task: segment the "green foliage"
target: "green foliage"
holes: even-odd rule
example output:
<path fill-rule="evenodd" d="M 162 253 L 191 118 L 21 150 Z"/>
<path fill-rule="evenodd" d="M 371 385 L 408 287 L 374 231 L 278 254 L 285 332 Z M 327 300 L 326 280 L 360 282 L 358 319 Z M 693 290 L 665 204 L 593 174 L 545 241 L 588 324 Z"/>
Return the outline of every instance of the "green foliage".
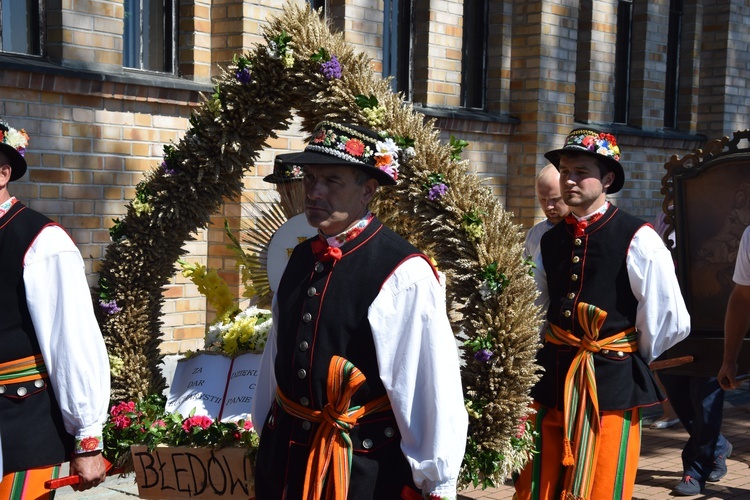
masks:
<path fill-rule="evenodd" d="M 451 159 L 459 161 L 462 157 L 460 156 L 463 151 L 469 144 L 466 140 L 457 139 L 451 134 L 449 145 L 451 152 Z"/>

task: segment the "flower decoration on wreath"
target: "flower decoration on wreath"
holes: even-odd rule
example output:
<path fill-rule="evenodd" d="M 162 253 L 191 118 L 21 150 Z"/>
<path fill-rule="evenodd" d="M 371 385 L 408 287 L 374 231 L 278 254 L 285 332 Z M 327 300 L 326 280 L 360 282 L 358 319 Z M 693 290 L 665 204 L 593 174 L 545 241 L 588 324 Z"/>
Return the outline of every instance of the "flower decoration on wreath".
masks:
<path fill-rule="evenodd" d="M 371 151 L 353 151 L 377 156 L 382 164 L 398 173 L 398 185 L 380 190 L 371 207 L 382 221 L 432 258 L 446 278 L 446 304 L 464 361 L 462 377 L 470 430 L 459 484 L 500 484 L 525 463 L 533 449 L 533 430 L 528 427 L 529 391 L 538 378 L 535 362 L 541 317 L 534 303 L 536 289 L 522 256 L 522 230 L 461 156 L 468 143 L 452 136 L 449 145 L 441 141 L 434 120 L 428 120 L 391 90 L 390 81 L 375 74 L 366 55 L 354 51 L 340 34 L 333 34 L 312 8 L 288 2 L 280 16 L 271 20 L 264 29 L 264 41 L 235 59 L 216 81 L 214 93 L 193 111 L 185 136 L 165 150 L 164 162 L 147 173 L 126 213 L 116 220 L 100 272 L 98 317 L 109 350 L 121 371 L 113 376 L 113 399 L 129 401 L 160 393 L 166 385 L 159 369 L 162 290 L 175 273 L 175 263 L 186 253 L 182 246 L 198 228 L 206 227 L 225 199 L 236 199 L 242 194 L 244 173 L 254 171 L 256 158 L 266 143 L 296 118 L 308 135 L 323 120 L 364 125 L 383 133 L 383 142 Z M 253 328 L 264 323 L 256 312 Z M 239 307 L 228 318 L 240 318 Z"/>

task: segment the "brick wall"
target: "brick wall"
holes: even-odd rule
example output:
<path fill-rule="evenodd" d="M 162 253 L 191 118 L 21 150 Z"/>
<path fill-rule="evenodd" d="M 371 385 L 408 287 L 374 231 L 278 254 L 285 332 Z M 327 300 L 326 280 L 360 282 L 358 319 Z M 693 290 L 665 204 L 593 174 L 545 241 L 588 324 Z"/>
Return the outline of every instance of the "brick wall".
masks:
<path fill-rule="evenodd" d="M 99 263 L 106 250 L 113 218 L 121 217 L 145 171 L 160 163 L 163 145 L 179 139 L 187 128 L 191 110 L 201 102 L 200 92 L 211 92 L 211 80 L 234 56 L 258 42 L 266 17 L 280 12 L 282 1 L 194 0 L 179 2 L 179 78 L 128 71 L 122 68 L 123 2 L 92 0 L 79 4 L 47 2 L 47 58 L 37 59 L 0 53 L 0 117 L 30 132 L 29 174 L 11 186 L 14 195 L 60 222 L 72 235 L 84 256 L 89 283 L 95 286 Z M 487 109 L 482 112 L 460 109 L 463 0 L 414 0 L 414 105 L 437 124 L 445 141 L 452 135 L 471 143 L 462 156 L 522 226 L 529 227 L 543 217 L 534 197 L 534 175 L 547 163 L 542 154 L 561 145 L 567 132 L 577 124 L 611 124 L 613 111 L 617 0 L 535 0 L 519 2 L 489 1 L 490 40 L 487 73 Z M 673 155 L 681 156 L 710 140 L 748 127 L 750 9 L 744 0 L 684 1 L 679 87 L 678 130 L 662 130 L 668 0 L 636 2 L 631 84 L 630 123 L 614 127 L 621 144 L 628 182 L 612 200 L 625 209 L 650 221 L 660 208 L 663 165 Z M 227 201 L 208 227 L 185 244 L 186 260 L 215 266 L 240 294 L 239 277 L 223 229 L 225 219 L 236 229 L 242 225 L 252 204 L 276 195 L 261 178 L 270 172 L 275 153 L 303 148 L 305 139 L 294 126 L 261 152 L 254 173 L 245 178 L 245 190 L 240 199 Z M 205 323 L 214 316 L 194 286 L 177 271 L 165 291 L 163 352 L 173 353 L 201 347 Z M 329 0 L 327 15 L 331 26 L 344 31 L 345 39 L 371 58 L 374 72 L 383 70 L 384 0 Z"/>

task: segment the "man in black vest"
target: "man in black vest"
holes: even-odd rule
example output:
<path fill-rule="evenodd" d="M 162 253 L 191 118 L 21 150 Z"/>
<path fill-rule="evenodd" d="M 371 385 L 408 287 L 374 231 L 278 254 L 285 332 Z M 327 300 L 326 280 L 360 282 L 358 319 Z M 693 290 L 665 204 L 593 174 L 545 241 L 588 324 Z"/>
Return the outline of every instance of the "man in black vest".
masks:
<path fill-rule="evenodd" d="M 538 355 L 538 363 L 545 369 L 533 392 L 538 453 L 521 473 L 515 485 L 519 500 L 547 498 L 606 499 L 631 498 L 639 459 L 641 408 L 655 404 L 664 399 L 647 364 L 689 334 L 689 318 L 676 278 L 670 254 L 651 225 L 618 209 L 606 200 L 606 195 L 620 191 L 625 181 L 616 137 L 590 129 L 576 129 L 567 136 L 564 147 L 547 153 L 546 158 L 559 169 L 561 193 L 572 214 L 543 235 L 535 260 L 535 275 L 547 321 L 544 344 Z"/>
<path fill-rule="evenodd" d="M 457 477 L 464 453 L 467 426 L 456 345 L 446 313 L 444 292 L 428 259 L 409 243 L 381 224 L 367 208 L 379 185 L 395 185 L 398 172 L 398 149 L 394 142 L 359 126 L 323 122 L 317 128 L 304 152 L 278 156 L 281 162 L 304 166 L 305 211 L 309 224 L 318 229 L 319 235 L 300 244 L 293 251 L 273 303 L 274 323 L 263 357 L 252 413 L 260 438 L 256 470 L 256 496 L 257 500 L 314 498 L 395 499 L 409 493 L 419 496 L 419 490 L 431 498 L 455 498 Z"/>
<path fill-rule="evenodd" d="M 0 430 L 4 473 L 0 487 L 0 500 L 11 498 L 49 498 L 43 487 L 44 481 L 56 477 L 60 463 L 70 460 L 70 474 L 80 476 L 80 483 L 74 489 L 83 490 L 101 483 L 105 477 L 105 467 L 102 455 L 102 425 L 106 419 L 109 400 L 109 364 L 103 339 L 94 314 L 82 258 L 75 244 L 60 226 L 41 214 L 25 206 L 9 194 L 8 184 L 23 176 L 27 168 L 24 155 L 29 136 L 0 120 L 0 277 L 0 302 L 2 309 L 0 320 Z"/>

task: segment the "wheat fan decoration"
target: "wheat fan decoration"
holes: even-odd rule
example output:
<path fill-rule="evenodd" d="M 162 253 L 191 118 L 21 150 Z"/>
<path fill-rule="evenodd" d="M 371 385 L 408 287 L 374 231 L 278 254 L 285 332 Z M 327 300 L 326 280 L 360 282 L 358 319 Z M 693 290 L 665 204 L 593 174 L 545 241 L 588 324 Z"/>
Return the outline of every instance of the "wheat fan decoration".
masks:
<path fill-rule="evenodd" d="M 533 444 L 526 420 L 531 386 L 536 382 L 534 356 L 538 348 L 539 310 L 534 304 L 535 288 L 528 264 L 521 259 L 522 236 L 519 229 L 476 175 L 472 174 L 451 145 L 441 143 L 433 122 L 403 103 L 401 96 L 391 92 L 389 83 L 373 73 L 368 57 L 355 51 L 310 8 L 287 4 L 279 17 L 271 20 L 264 32 L 264 43 L 237 57 L 216 81 L 214 93 L 193 113 L 183 140 L 164 147 L 164 161 L 146 174 L 122 219 L 116 220 L 100 273 L 98 316 L 113 363 L 113 399 L 132 399 L 163 391 L 165 382 L 158 367 L 163 290 L 175 272 L 177 259 L 185 253 L 183 245 L 197 229 L 206 227 L 224 198 L 236 198 L 241 192 L 244 173 L 251 171 L 265 143 L 299 116 L 304 131 L 309 133 L 319 121 L 327 119 L 365 125 L 394 139 L 402 148 L 398 187 L 381 189 L 372 209 L 381 220 L 431 257 L 447 281 L 447 306 L 463 357 L 462 376 L 470 426 L 460 485 L 500 483 L 525 462 Z"/>

